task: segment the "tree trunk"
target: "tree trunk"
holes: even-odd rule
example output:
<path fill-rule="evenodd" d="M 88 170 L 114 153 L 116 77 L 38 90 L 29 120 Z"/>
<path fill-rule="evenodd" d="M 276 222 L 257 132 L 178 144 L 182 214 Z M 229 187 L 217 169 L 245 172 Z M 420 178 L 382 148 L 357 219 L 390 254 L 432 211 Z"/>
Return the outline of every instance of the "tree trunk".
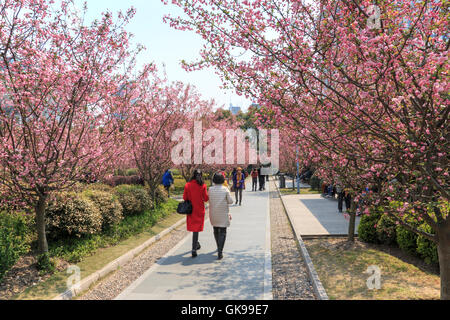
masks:
<path fill-rule="evenodd" d="M 349 213 L 350 215 L 349 225 L 348 236 L 348 241 L 353 242 L 354 242 L 355 234 L 356 216 L 356 204 L 353 200 L 351 203 L 351 208 Z"/>
<path fill-rule="evenodd" d="M 447 226 L 442 227 L 442 231 L 438 232 L 438 236 L 439 242 L 438 246 L 439 264 L 440 270 L 441 292 L 441 300 L 450 300 L 450 230 L 449 223 L 447 220 Z"/>
<path fill-rule="evenodd" d="M 45 211 L 47 204 L 47 195 L 41 195 L 38 200 L 35 210 L 36 216 L 36 222 L 38 237 L 38 250 L 39 254 L 43 254 L 48 252 L 48 245 L 46 235 L 46 230 Z"/>

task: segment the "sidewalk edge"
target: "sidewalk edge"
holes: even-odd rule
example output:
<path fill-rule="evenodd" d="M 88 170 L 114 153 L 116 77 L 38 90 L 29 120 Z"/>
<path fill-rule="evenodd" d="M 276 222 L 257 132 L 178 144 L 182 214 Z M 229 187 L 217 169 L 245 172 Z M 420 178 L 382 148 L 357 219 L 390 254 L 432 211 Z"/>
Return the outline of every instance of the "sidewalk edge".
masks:
<path fill-rule="evenodd" d="M 300 234 L 296 229 L 292 222 L 291 215 L 292 215 L 289 211 L 286 206 L 279 188 L 277 184 L 277 180 L 274 180 L 275 186 L 289 220 L 291 226 L 293 230 L 298 243 L 300 247 L 303 258 L 307 267 L 308 272 L 313 285 L 314 290 L 317 297 L 321 300 L 330 300 L 323 286 L 315 269 L 307 249 L 302 238 Z"/>
<path fill-rule="evenodd" d="M 146 241 L 142 244 L 127 252 L 118 258 L 114 260 L 109 263 L 104 267 L 85 278 L 77 285 L 56 296 L 56 297 L 51 300 L 70 300 L 76 296 L 88 290 L 91 285 L 96 282 L 100 280 L 109 274 L 117 270 L 119 267 L 124 265 L 130 261 L 154 243 L 158 241 L 166 235 L 181 225 L 186 223 L 186 219 L 182 219 L 177 222 L 168 228 L 159 233 Z"/>
<path fill-rule="evenodd" d="M 270 184 L 268 184 L 268 197 L 267 201 L 266 224 L 265 252 L 264 275 L 264 287 L 263 300 L 273 300 L 273 284 L 272 271 L 273 273 L 272 266 L 272 256 L 271 251 L 272 247 L 271 236 L 271 223 L 270 200 Z"/>

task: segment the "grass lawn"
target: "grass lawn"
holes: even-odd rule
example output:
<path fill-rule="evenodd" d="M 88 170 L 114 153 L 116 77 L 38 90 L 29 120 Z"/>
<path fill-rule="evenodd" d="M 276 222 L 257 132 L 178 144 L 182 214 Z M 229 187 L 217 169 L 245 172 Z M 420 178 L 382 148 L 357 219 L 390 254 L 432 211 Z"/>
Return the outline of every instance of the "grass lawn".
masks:
<path fill-rule="evenodd" d="M 440 279 L 435 266 L 428 266 L 419 259 L 402 253 L 398 248 L 387 249 L 382 246 L 370 245 L 357 241 L 351 246 L 343 239 L 316 239 L 304 241 L 320 279 L 330 299 L 337 300 L 428 300 L 440 299 Z M 381 271 L 381 290 L 369 290 L 366 283 L 371 274 L 365 273 L 369 266 L 377 265 Z"/>
<path fill-rule="evenodd" d="M 85 278 L 104 267 L 110 262 L 118 258 L 132 249 L 140 245 L 152 237 L 166 229 L 185 217 L 174 212 L 163 218 L 152 227 L 145 231 L 131 236 L 115 245 L 110 247 L 97 249 L 94 254 L 86 257 L 80 262 L 75 264 L 81 269 L 81 279 Z M 20 300 L 48 300 L 67 290 L 66 281 L 70 275 L 63 271 L 54 274 L 47 280 L 27 289 L 24 292 L 12 298 Z M 178 202 L 174 200 L 170 200 L 167 204 L 167 209 L 175 206 Z"/>
<path fill-rule="evenodd" d="M 292 188 L 282 188 L 284 189 L 280 189 L 281 194 L 284 195 L 290 195 L 297 194 L 297 189 L 293 190 Z M 316 190 L 312 190 L 311 188 L 305 189 L 302 188 L 300 191 L 300 194 L 320 194 L 320 192 Z"/>

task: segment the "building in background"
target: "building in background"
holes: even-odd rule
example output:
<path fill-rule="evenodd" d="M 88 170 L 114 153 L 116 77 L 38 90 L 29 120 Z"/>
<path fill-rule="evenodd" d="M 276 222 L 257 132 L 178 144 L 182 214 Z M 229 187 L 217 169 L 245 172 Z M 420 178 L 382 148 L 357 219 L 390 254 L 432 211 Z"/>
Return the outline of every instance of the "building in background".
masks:
<path fill-rule="evenodd" d="M 229 107 L 230 112 L 234 115 L 237 115 L 240 111 L 241 113 L 241 107 L 237 106 L 233 106 L 230 102 L 230 109 Z"/>

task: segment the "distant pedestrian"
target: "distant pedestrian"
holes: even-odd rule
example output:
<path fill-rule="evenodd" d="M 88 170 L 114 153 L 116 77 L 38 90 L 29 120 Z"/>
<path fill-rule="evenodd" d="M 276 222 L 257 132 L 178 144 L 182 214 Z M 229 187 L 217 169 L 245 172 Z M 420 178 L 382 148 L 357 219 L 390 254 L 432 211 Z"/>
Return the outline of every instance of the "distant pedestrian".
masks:
<path fill-rule="evenodd" d="M 209 189 L 209 212 L 210 222 L 214 229 L 214 235 L 218 250 L 218 258 L 220 261 L 223 257 L 223 250 L 227 233 L 227 229 L 230 225 L 231 216 L 229 212 L 229 205 L 233 203 L 233 201 L 229 189 L 223 185 L 225 179 L 221 173 L 216 173 L 213 177 L 213 185 Z"/>
<path fill-rule="evenodd" d="M 327 194 L 328 190 L 328 186 L 324 181 L 322 184 L 322 193 L 325 197 Z"/>
<path fill-rule="evenodd" d="M 347 190 L 345 190 L 344 197 L 346 209 L 346 210 L 348 213 L 351 208 L 351 195 L 349 191 Z"/>
<path fill-rule="evenodd" d="M 361 216 L 364 208 L 365 206 L 366 199 L 370 191 L 369 187 L 366 187 L 362 193 L 357 203 L 356 210 L 356 216 Z"/>
<path fill-rule="evenodd" d="M 245 188 L 245 175 L 242 171 L 242 168 L 238 167 L 236 172 L 233 176 L 233 187 L 235 194 L 236 202 L 236 206 L 239 202 L 239 205 L 242 205 L 242 197 L 243 191 Z"/>
<path fill-rule="evenodd" d="M 258 183 L 258 178 L 259 176 L 258 171 L 256 168 L 252 170 L 252 175 L 251 173 L 252 179 L 252 191 L 257 191 Z"/>
<path fill-rule="evenodd" d="M 333 185 L 331 184 L 329 184 L 327 188 L 327 196 L 325 197 L 329 198 L 333 198 Z"/>
<path fill-rule="evenodd" d="M 219 173 L 223 175 L 224 179 L 224 181 L 223 185 L 228 188 L 228 181 L 226 171 L 225 169 L 222 169 Z"/>
<path fill-rule="evenodd" d="M 259 179 L 259 191 L 261 191 L 265 190 L 265 176 L 263 174 L 263 170 L 261 167 L 258 169 Z"/>
<path fill-rule="evenodd" d="M 191 215 L 187 215 L 187 231 L 193 232 L 192 251 L 192 256 L 193 258 L 197 257 L 197 252 L 201 247 L 201 246 L 198 240 L 199 236 L 199 232 L 202 232 L 204 228 L 205 206 L 204 203 L 209 201 L 206 184 L 204 183 L 202 171 L 198 169 L 195 169 L 191 180 L 185 185 L 183 197 L 185 201 L 189 200 L 192 204 L 193 210 Z"/>
<path fill-rule="evenodd" d="M 339 182 L 336 186 L 336 191 L 338 198 L 338 210 L 341 214 L 343 211 L 343 207 L 344 195 L 344 191 Z"/>
<path fill-rule="evenodd" d="M 170 196 L 170 188 L 174 182 L 174 179 L 170 170 L 169 168 L 164 174 L 162 179 L 162 183 L 166 190 L 167 190 L 168 196 Z"/>

